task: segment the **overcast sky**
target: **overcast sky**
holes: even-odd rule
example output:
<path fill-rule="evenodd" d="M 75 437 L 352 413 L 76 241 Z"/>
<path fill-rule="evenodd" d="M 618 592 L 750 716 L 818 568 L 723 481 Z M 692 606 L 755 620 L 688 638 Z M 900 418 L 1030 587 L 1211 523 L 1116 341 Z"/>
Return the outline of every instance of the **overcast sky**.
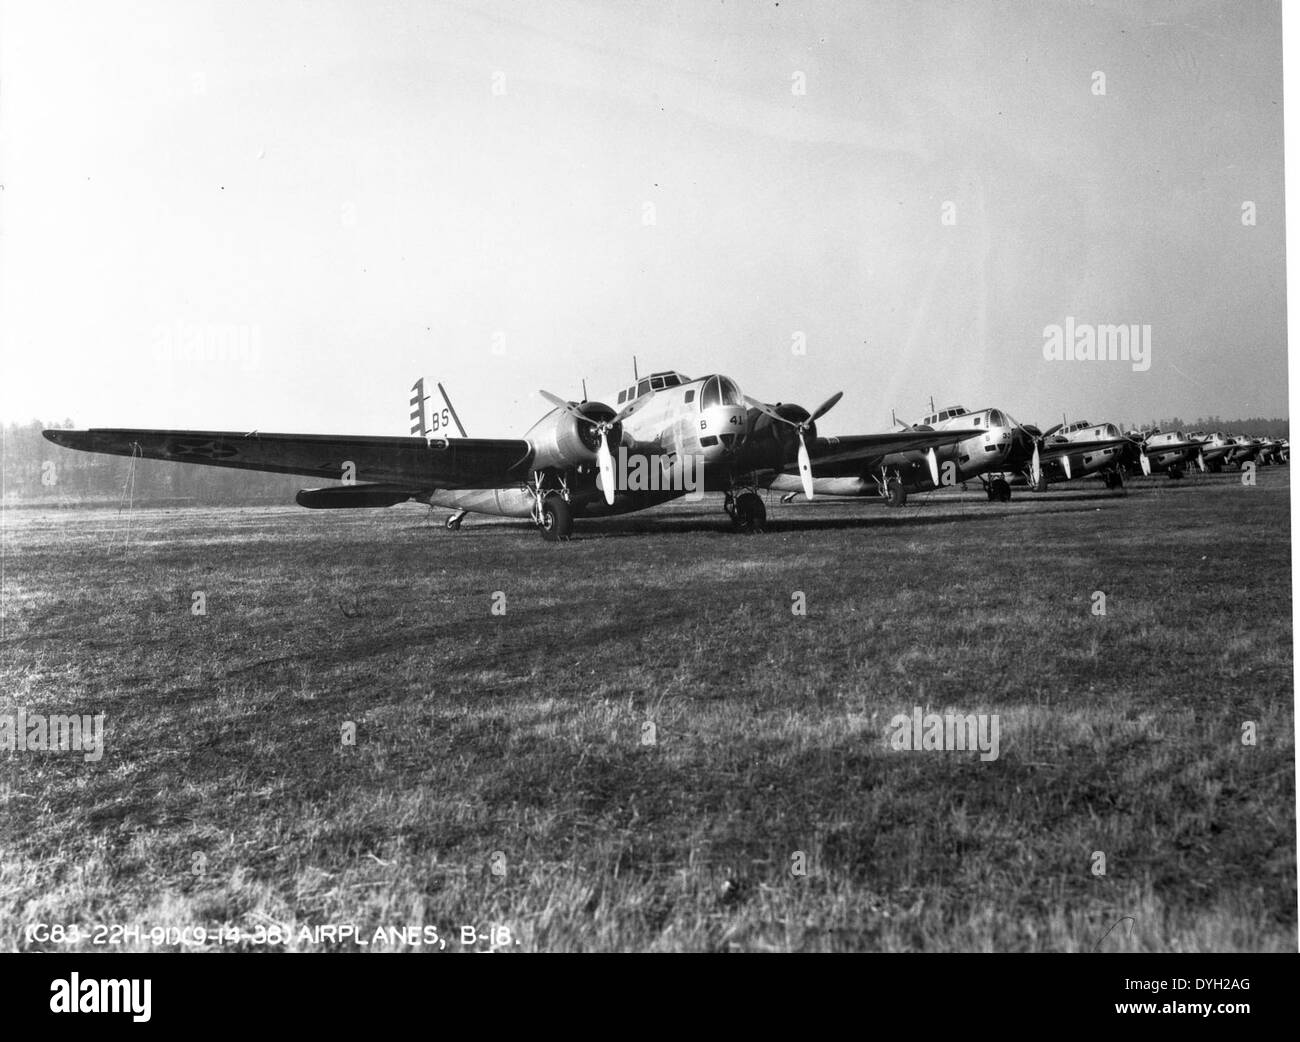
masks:
<path fill-rule="evenodd" d="M 0 41 L 0 418 L 74 419 L 79 425 L 406 434 L 409 388 L 416 375 L 444 380 L 472 436 L 518 435 L 546 408 L 534 390 L 608 397 L 640 368 L 729 373 L 750 395 L 813 406 L 838 389 L 847 397 L 819 426 L 824 434 L 885 429 L 891 412 L 917 420 L 929 402 L 1000 406 L 1024 422 L 1142 420 L 1169 415 L 1287 415 L 1280 18 L 1276 3 L 1068 3 L 375 3 L 5 4 Z M 1044 329 L 1066 321 L 1151 325 L 1152 366 L 1043 360 Z"/>

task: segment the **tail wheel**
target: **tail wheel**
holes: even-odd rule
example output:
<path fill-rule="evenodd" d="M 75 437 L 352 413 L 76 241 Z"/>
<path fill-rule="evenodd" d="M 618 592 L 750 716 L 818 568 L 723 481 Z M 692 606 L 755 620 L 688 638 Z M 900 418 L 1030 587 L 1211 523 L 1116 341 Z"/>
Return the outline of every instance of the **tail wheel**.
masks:
<path fill-rule="evenodd" d="M 734 504 L 733 525 L 737 531 L 747 534 L 761 533 L 765 530 L 766 514 L 766 509 L 762 499 L 755 493 L 749 492 L 736 497 Z"/>
<path fill-rule="evenodd" d="M 559 495 L 548 495 L 542 504 L 539 528 L 545 541 L 557 541 L 569 539 L 572 529 L 572 513 L 568 503 Z"/>
<path fill-rule="evenodd" d="M 458 531 L 461 527 L 462 518 L 458 515 L 452 515 L 447 518 L 445 524 L 446 528 L 451 531 Z"/>
<path fill-rule="evenodd" d="M 901 507 L 905 505 L 907 498 L 907 492 L 899 478 L 893 477 L 886 482 L 886 504 L 890 507 Z"/>

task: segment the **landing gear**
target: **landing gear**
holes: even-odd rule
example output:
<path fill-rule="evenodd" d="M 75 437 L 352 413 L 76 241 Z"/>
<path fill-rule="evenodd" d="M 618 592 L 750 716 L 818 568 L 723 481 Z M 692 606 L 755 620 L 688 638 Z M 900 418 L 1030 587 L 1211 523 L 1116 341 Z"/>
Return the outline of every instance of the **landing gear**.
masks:
<path fill-rule="evenodd" d="M 988 483 L 987 490 L 988 498 L 990 502 L 998 502 L 1005 503 L 1011 501 L 1011 488 L 1008 482 L 1002 478 L 997 478 Z"/>
<path fill-rule="evenodd" d="M 459 531 L 461 527 L 461 523 L 467 512 L 464 510 L 460 510 L 446 518 L 445 527 L 450 531 Z"/>
<path fill-rule="evenodd" d="M 1049 486 L 1045 474 L 1041 473 L 1040 474 L 1037 481 L 1032 486 L 1034 492 L 1039 493 L 1046 492 Z"/>
<path fill-rule="evenodd" d="M 551 542 L 569 540 L 572 529 L 572 513 L 568 503 L 558 494 L 553 493 L 545 496 L 540 507 L 540 515 L 539 528 L 544 539 Z"/>
<path fill-rule="evenodd" d="M 1104 485 L 1108 489 L 1122 488 L 1124 484 L 1123 472 L 1119 469 L 1104 471 L 1103 476 Z"/>
<path fill-rule="evenodd" d="M 1168 473 L 1171 480 L 1180 480 L 1184 475 L 1183 469 L 1179 467 L 1170 467 Z"/>
<path fill-rule="evenodd" d="M 734 529 L 745 534 L 761 533 L 765 530 L 766 510 L 763 500 L 756 493 L 746 492 L 735 497 L 730 510 Z"/>
<path fill-rule="evenodd" d="M 569 540 L 572 531 L 573 512 L 569 499 L 569 491 L 566 478 L 563 474 L 558 475 L 559 489 L 548 489 L 546 485 L 548 473 L 544 471 L 534 471 L 532 481 L 524 487 L 533 496 L 532 518 L 543 538 L 549 542 Z"/>
<path fill-rule="evenodd" d="M 892 477 L 887 480 L 884 494 L 887 507 L 896 508 L 904 506 L 907 500 L 907 491 L 899 477 Z"/>

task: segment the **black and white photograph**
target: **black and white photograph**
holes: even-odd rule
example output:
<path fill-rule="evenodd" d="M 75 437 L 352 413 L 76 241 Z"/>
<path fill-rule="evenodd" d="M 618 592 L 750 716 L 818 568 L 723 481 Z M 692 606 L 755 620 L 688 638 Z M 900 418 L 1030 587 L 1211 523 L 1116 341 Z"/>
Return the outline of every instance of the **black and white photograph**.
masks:
<path fill-rule="evenodd" d="M 1249 1019 L 1251 994 L 1236 972 L 1134 975 L 1135 957 L 1297 952 L 1296 793 L 1283 94 L 1283 6 L 1274 0 L 693 0 L 9 2 L 0 9 L 0 682 L 0 947 L 16 956 L 469 953 L 1077 953 L 1124 959 L 1111 1020 L 1146 1012 Z M 30 1000 L 50 1012 L 148 1017 L 148 996 L 71 961 Z"/>

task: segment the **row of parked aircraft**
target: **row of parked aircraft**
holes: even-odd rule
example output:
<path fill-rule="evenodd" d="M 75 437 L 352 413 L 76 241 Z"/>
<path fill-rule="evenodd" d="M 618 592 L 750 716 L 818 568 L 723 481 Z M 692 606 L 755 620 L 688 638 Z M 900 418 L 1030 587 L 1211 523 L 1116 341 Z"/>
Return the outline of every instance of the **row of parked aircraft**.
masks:
<path fill-rule="evenodd" d="M 339 482 L 298 492 L 297 503 L 315 509 L 388 507 L 408 500 L 453 509 L 446 526 L 456 531 L 467 512 L 532 519 L 546 540 L 568 539 L 575 517 L 600 517 L 645 509 L 693 493 L 723 493 L 724 507 L 737 532 L 761 531 L 767 518 L 762 490 L 793 496 L 880 497 L 891 507 L 903 506 L 909 494 L 979 481 L 991 502 L 1009 501 L 1013 483 L 1044 491 L 1050 484 L 1100 476 L 1108 488 L 1121 486 L 1127 474 L 1164 474 L 1177 480 L 1192 465 L 1210 471 L 1289 459 L 1288 442 L 1222 434 L 1121 430 L 1115 424 L 1063 423 L 1043 431 L 993 407 L 974 411 L 958 406 L 935 410 L 915 424 L 896 424 L 887 432 L 835 437 L 819 437 L 815 423 L 841 399 L 839 392 L 811 412 L 795 404 L 761 402 L 743 394 L 736 381 L 719 373 L 694 379 L 670 370 L 636 378 L 605 401 L 570 401 L 541 391 L 552 407 L 521 439 L 469 438 L 440 382 L 443 405 L 429 412 L 422 378 L 413 387 L 410 437 L 382 437 L 137 429 L 46 430 L 45 438 L 68 449 L 300 475 Z M 627 460 L 654 464 L 639 471 L 656 475 L 653 481 L 627 481 Z"/>

